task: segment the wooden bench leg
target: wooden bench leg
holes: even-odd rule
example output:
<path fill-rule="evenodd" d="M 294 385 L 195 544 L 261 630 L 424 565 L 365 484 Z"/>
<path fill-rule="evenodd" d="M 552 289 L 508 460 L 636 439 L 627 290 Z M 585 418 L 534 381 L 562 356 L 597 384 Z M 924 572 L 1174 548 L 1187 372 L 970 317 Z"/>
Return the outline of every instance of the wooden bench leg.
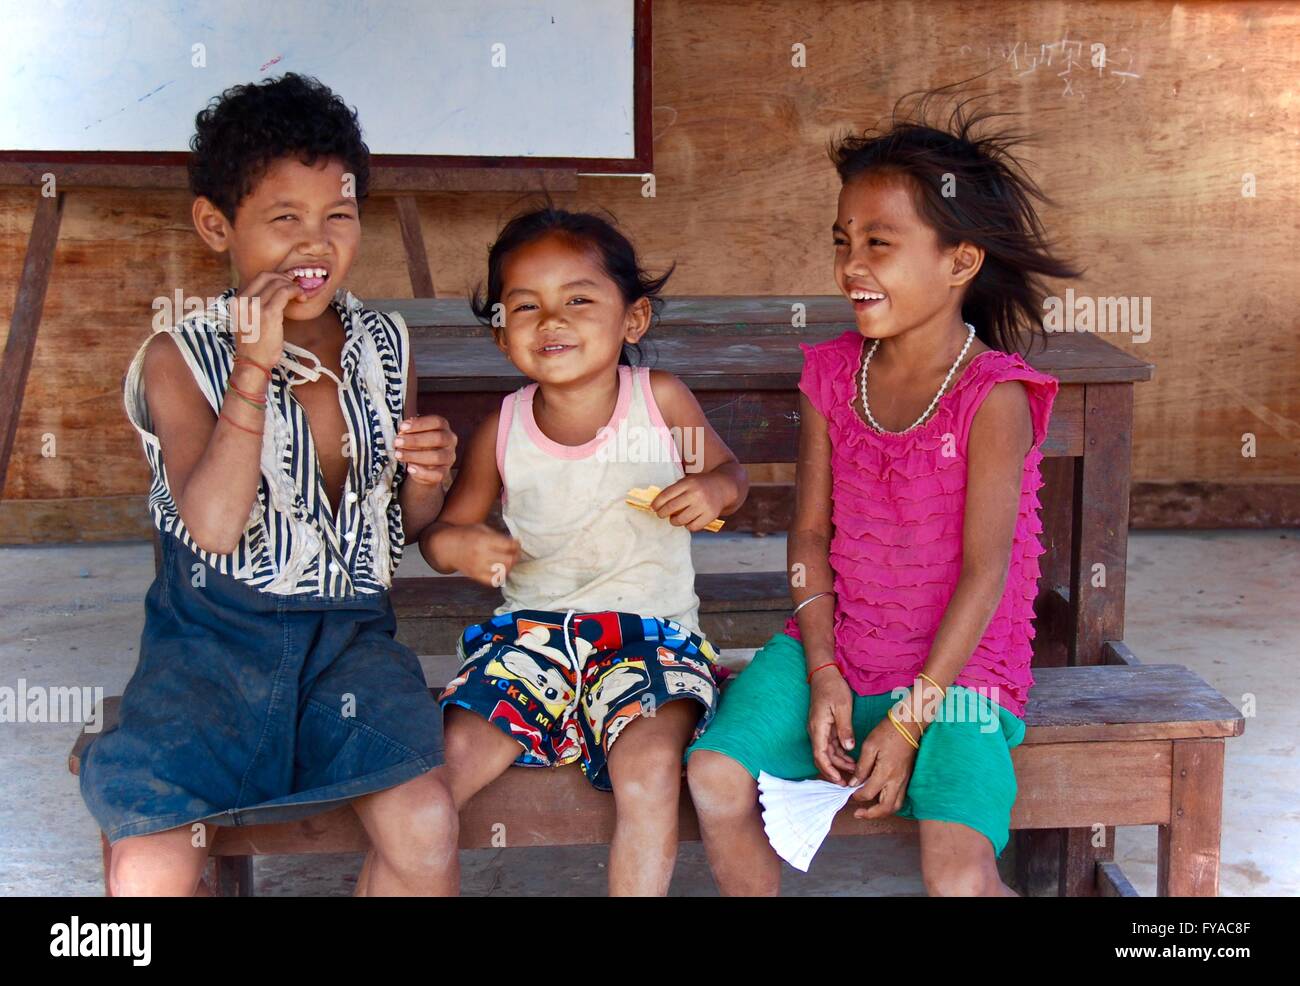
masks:
<path fill-rule="evenodd" d="M 1089 827 L 1062 829 L 1021 830 L 1012 833 L 1015 855 L 1015 889 L 1024 896 L 1039 897 L 1072 896 L 1096 896 L 1102 891 L 1096 879 L 1098 863 L 1113 861 L 1115 827 L 1106 828 L 1104 846 L 1093 846 L 1093 830 Z"/>
<path fill-rule="evenodd" d="M 110 880 L 111 864 L 111 845 L 105 833 L 101 832 L 101 838 L 103 869 L 104 887 L 106 897 L 112 897 Z"/>
<path fill-rule="evenodd" d="M 1114 851 L 1115 827 L 1106 827 L 1104 834 L 1104 843 L 1100 846 L 1093 846 L 1093 829 L 1088 827 L 1063 830 L 1062 860 L 1059 879 L 1060 895 L 1070 897 L 1086 897 L 1097 896 L 1101 893 L 1097 877 L 1099 863 L 1114 861 Z"/>
<path fill-rule="evenodd" d="M 1092 846 L 1092 829 L 1025 829 L 1011 833 L 1015 854 L 1015 889 L 1028 898 L 1094 898 L 1102 893 L 1102 887 L 1097 880 L 1097 869 L 1101 863 L 1113 861 L 1115 856 L 1115 827 L 1108 825 L 1103 846 Z"/>
<path fill-rule="evenodd" d="M 1218 895 L 1223 791 L 1224 739 L 1186 739 L 1173 742 L 1170 822 L 1158 827 L 1157 892 L 1160 896 L 1214 896 Z"/>
<path fill-rule="evenodd" d="M 254 895 L 253 860 L 252 856 L 213 856 L 213 872 L 212 888 L 214 896 L 223 897 L 250 897 Z"/>
<path fill-rule="evenodd" d="M 1064 830 L 1055 829 L 1012 831 L 1012 843 L 1015 855 L 1015 872 L 1014 889 L 1025 897 L 1057 896 L 1059 892 L 1059 872 L 1060 840 Z"/>

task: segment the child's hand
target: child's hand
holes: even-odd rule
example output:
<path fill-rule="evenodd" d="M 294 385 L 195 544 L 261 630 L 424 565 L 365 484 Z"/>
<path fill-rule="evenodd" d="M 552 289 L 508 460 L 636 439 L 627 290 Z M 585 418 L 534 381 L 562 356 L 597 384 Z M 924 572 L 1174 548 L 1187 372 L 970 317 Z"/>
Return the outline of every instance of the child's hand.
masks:
<path fill-rule="evenodd" d="M 230 302 L 232 329 L 235 335 L 237 352 L 265 367 L 270 367 L 278 362 L 283 352 L 283 313 L 289 302 L 305 298 L 303 290 L 293 278 L 278 272 L 267 271 L 254 276 Z"/>
<path fill-rule="evenodd" d="M 440 487 L 455 461 L 456 435 L 451 431 L 445 418 L 437 415 L 426 415 L 402 420 L 395 442 L 395 457 L 407 466 L 409 478 L 417 482 Z"/>
<path fill-rule="evenodd" d="M 852 774 L 856 764 L 846 751 L 852 749 L 854 742 L 852 723 L 853 693 L 837 668 L 826 668 L 813 676 L 807 728 L 811 741 L 814 760 L 822 776 L 833 783 L 843 786 L 845 776 Z"/>
<path fill-rule="evenodd" d="M 855 809 L 853 817 L 867 819 L 884 818 L 895 813 L 902 807 L 914 763 L 916 751 L 887 719 L 883 719 L 863 742 L 856 767 L 849 782 L 851 786 L 865 782 L 864 786 L 851 796 L 851 800 L 862 802 L 876 802 L 868 807 Z"/>
<path fill-rule="evenodd" d="M 435 533 L 439 543 L 434 547 L 438 558 L 471 579 L 492 587 L 500 587 L 519 556 L 521 546 L 519 541 L 484 524 L 448 526 Z"/>
<path fill-rule="evenodd" d="M 661 491 L 650 504 L 650 509 L 660 517 L 668 519 L 675 526 L 683 526 L 694 532 L 700 531 L 717 518 L 730 501 L 733 494 L 729 482 L 709 473 L 699 473 L 686 476 Z"/>

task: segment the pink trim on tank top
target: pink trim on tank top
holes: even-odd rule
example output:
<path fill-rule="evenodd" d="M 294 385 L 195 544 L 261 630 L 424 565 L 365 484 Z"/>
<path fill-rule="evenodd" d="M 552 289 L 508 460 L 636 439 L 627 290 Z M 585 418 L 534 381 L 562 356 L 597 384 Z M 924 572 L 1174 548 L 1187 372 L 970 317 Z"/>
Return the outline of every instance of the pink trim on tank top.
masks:
<path fill-rule="evenodd" d="M 626 416 L 631 403 L 631 367 L 619 366 L 619 392 L 614 411 L 610 419 L 590 441 L 578 446 L 563 445 L 551 439 L 542 432 L 534 418 L 532 404 L 538 385 L 534 383 L 524 388 L 520 395 L 520 415 L 525 431 L 541 451 L 561 459 L 574 460 L 588 458 L 603 445 L 614 439 L 614 433 Z"/>
<path fill-rule="evenodd" d="M 508 434 L 513 415 L 516 393 L 511 393 L 503 399 L 499 416 L 495 444 L 495 455 L 501 486 L 501 499 L 504 504 L 506 497 L 505 454 Z"/>

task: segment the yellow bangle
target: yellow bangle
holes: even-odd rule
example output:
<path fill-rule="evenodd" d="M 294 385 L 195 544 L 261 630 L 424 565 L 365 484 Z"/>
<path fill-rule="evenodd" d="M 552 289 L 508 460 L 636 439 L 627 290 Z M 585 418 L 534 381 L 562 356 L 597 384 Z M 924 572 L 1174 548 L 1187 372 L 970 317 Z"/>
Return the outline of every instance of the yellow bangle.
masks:
<path fill-rule="evenodd" d="M 895 727 L 913 748 L 915 750 L 919 751 L 919 742 L 910 735 L 910 733 L 895 716 L 893 708 L 890 708 L 887 713 L 887 717 Z"/>
<path fill-rule="evenodd" d="M 924 679 L 940 691 L 942 697 L 946 698 L 946 690 L 927 674 L 923 671 L 917 673 L 917 677 Z"/>

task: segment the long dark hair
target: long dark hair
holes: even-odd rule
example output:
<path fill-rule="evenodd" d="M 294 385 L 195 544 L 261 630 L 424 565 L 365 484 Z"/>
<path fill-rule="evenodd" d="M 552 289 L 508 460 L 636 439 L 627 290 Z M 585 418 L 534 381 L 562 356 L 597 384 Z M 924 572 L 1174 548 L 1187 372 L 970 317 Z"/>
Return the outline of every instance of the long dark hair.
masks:
<path fill-rule="evenodd" d="M 653 276 L 642 267 L 632 243 L 617 227 L 617 221 L 611 213 L 570 212 L 556 207 L 548 195 L 540 205 L 534 205 L 518 213 L 505 224 L 489 251 L 487 282 L 478 284 L 471 293 L 470 306 L 476 317 L 490 327 L 494 310 L 502 298 L 502 268 L 507 257 L 514 251 L 547 235 L 558 234 L 572 240 L 574 244 L 594 251 L 604 272 L 617 284 L 625 304 L 630 305 L 646 297 L 651 305 L 651 328 L 657 323 L 664 305 L 661 292 L 675 268 L 675 264 L 662 274 Z M 624 343 L 619 365 L 640 365 L 644 356 L 639 345 Z"/>
<path fill-rule="evenodd" d="M 1020 352 L 1023 343 L 1042 336 L 1042 300 L 1049 294 L 1042 277 L 1075 278 L 1083 272 L 1056 255 L 1035 210 L 1034 200 L 1054 206 L 1010 151 L 1033 139 L 1020 132 L 988 130 L 987 122 L 1014 114 L 967 108 L 990 93 L 959 98 L 945 121 L 935 111 L 934 104 L 955 95 L 966 82 L 906 94 L 896 103 L 889 124 L 832 139 L 828 151 L 843 184 L 866 173 L 895 174 L 910 181 L 918 214 L 934 229 L 945 248 L 964 241 L 983 248 L 986 256 L 979 272 L 968 285 L 960 307 L 963 320 L 974 324 L 978 338 L 991 348 Z M 943 194 L 951 186 L 957 194 Z"/>

